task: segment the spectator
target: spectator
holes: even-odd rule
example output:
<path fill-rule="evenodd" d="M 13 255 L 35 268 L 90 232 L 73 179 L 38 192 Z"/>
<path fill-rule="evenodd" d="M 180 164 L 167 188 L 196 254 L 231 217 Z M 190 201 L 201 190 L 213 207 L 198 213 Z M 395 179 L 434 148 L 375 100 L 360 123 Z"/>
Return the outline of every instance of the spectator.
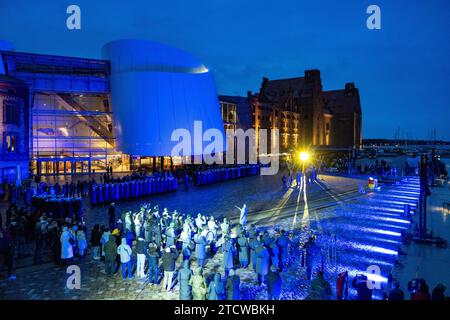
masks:
<path fill-rule="evenodd" d="M 100 255 L 99 252 L 101 244 L 101 237 L 100 228 L 99 224 L 95 224 L 91 232 L 90 245 L 91 243 L 93 254 L 93 259 L 96 260 L 100 259 Z"/>
<path fill-rule="evenodd" d="M 440 283 L 433 289 L 432 294 L 432 300 L 446 300 L 445 294 L 446 286 Z"/>
<path fill-rule="evenodd" d="M 136 273 L 137 271 L 137 277 L 144 278 L 145 276 L 145 272 L 144 272 L 146 256 L 145 253 L 145 243 L 143 238 L 139 237 L 137 241 L 136 247 L 137 261 L 137 268 Z"/>
<path fill-rule="evenodd" d="M 311 282 L 310 292 L 309 295 L 309 299 L 316 300 L 330 300 L 332 293 L 330 284 L 324 279 L 324 275 L 323 271 L 319 271 L 316 278 Z"/>
<path fill-rule="evenodd" d="M 224 300 L 225 292 L 225 287 L 222 281 L 220 273 L 216 273 L 214 276 L 214 280 L 209 284 L 208 289 L 208 300 Z"/>
<path fill-rule="evenodd" d="M 357 300 L 372 300 L 372 289 L 369 289 L 367 282 L 368 281 L 367 276 L 363 275 L 357 275 L 352 282 L 352 287 L 356 289 L 357 291 Z"/>
<path fill-rule="evenodd" d="M 203 275 L 203 270 L 201 267 L 197 267 L 194 272 L 193 276 L 190 279 L 189 284 L 192 288 L 193 298 L 195 300 L 205 300 L 207 291 L 206 281 Z"/>
<path fill-rule="evenodd" d="M 157 285 L 159 281 L 159 251 L 157 245 L 154 243 L 150 243 L 147 251 L 148 259 L 148 263 L 149 267 L 148 271 L 148 275 L 151 286 Z"/>
<path fill-rule="evenodd" d="M 66 264 L 71 264 L 73 259 L 74 254 L 73 250 L 73 246 L 75 243 L 75 237 L 72 232 L 67 226 L 64 226 L 63 229 L 62 233 L 60 237 L 61 249 L 61 258 L 65 263 Z"/>
<path fill-rule="evenodd" d="M 229 276 L 226 283 L 227 299 L 230 300 L 240 300 L 240 277 L 236 274 L 234 269 L 229 270 Z"/>
<path fill-rule="evenodd" d="M 122 276 L 123 280 L 126 280 L 127 276 L 127 274 L 129 279 L 133 279 L 134 277 L 132 273 L 132 251 L 131 247 L 127 244 L 126 238 L 122 238 L 121 242 L 121 246 L 120 244 L 117 249 L 117 253 L 120 257 L 120 259 L 122 270 Z"/>
<path fill-rule="evenodd" d="M 189 261 L 184 259 L 183 263 L 183 267 L 179 270 L 177 278 L 178 278 L 178 282 L 180 286 L 179 289 L 179 296 L 180 300 L 192 300 L 192 289 L 189 283 L 192 276 L 192 271 L 189 266 Z"/>
<path fill-rule="evenodd" d="M 400 289 L 400 284 L 397 280 L 393 282 L 394 288 L 389 292 L 388 299 L 389 300 L 399 301 L 404 300 L 404 293 L 402 289 Z"/>
<path fill-rule="evenodd" d="M 117 247 L 114 236 L 110 234 L 108 240 L 104 245 L 105 268 L 105 270 L 107 275 L 112 275 L 115 273 L 116 269 L 116 265 Z"/>
<path fill-rule="evenodd" d="M 411 300 L 430 300 L 431 298 L 430 294 L 429 293 L 429 289 L 427 284 L 424 279 L 420 279 L 419 282 L 418 286 L 417 291 L 412 293 L 411 296 Z"/>
<path fill-rule="evenodd" d="M 162 261 L 164 273 L 163 284 L 163 290 L 167 290 L 168 292 L 171 290 L 172 286 L 172 282 L 173 276 L 175 269 L 175 255 L 173 251 L 172 251 L 170 247 L 167 247 L 164 252 L 162 256 Z"/>
<path fill-rule="evenodd" d="M 281 292 L 282 283 L 282 279 L 277 269 L 273 264 L 270 269 L 271 269 L 267 277 L 268 301 L 269 300 L 279 300 Z"/>

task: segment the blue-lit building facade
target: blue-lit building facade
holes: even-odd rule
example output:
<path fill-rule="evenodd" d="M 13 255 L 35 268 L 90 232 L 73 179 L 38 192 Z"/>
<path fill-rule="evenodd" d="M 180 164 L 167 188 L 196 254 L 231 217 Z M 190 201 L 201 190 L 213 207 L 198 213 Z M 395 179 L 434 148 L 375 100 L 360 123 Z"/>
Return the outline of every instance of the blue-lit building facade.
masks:
<path fill-rule="evenodd" d="M 26 119 L 14 137 L 21 137 L 24 145 L 20 149 L 20 153 L 2 151 L 2 158 L 7 156 L 11 163 L 2 164 L 2 168 L 15 168 L 19 160 L 30 165 L 22 167 L 22 176 L 35 175 L 67 175 L 105 172 L 108 166 L 112 166 L 114 172 L 126 172 L 140 168 L 153 169 L 165 168 L 181 160 L 170 157 L 171 141 L 170 133 L 177 128 L 191 129 L 194 120 L 202 120 L 204 128 L 223 128 L 218 98 L 212 77 L 206 68 L 188 53 L 158 43 L 136 40 L 122 40 L 106 44 L 103 50 L 104 59 L 90 59 L 17 52 L 10 47 L 0 46 L 0 84 L 10 87 L 9 96 L 13 91 L 11 87 L 22 88 L 21 103 L 22 116 Z M 3 143 L 12 137 L 3 122 Z M 196 156 L 187 154 L 183 156 Z"/>
<path fill-rule="evenodd" d="M 1 52 L 6 75 L 11 78 L 17 79 L 27 84 L 29 89 L 28 107 L 30 112 L 29 131 L 29 144 L 30 172 L 40 175 L 53 174 L 68 174 L 98 172 L 104 171 L 108 163 L 115 162 L 122 163 L 122 156 L 114 151 L 114 137 L 112 133 L 109 80 L 109 61 L 43 55 L 8 51 Z"/>

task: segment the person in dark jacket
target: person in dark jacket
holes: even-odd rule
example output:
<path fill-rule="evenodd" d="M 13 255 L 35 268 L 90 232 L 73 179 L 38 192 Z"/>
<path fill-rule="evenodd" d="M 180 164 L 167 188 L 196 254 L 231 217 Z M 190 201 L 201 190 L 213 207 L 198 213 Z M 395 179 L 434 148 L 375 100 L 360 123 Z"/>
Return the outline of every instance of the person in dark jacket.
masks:
<path fill-rule="evenodd" d="M 230 269 L 229 272 L 229 276 L 226 283 L 227 299 L 230 300 L 240 300 L 240 277 L 236 274 L 234 269 Z"/>
<path fill-rule="evenodd" d="M 432 300 L 446 300 L 445 294 L 446 286 L 440 283 L 439 284 L 438 283 L 434 289 L 433 288 L 432 295 Z"/>
<path fill-rule="evenodd" d="M 116 220 L 115 207 L 115 203 L 111 203 L 108 208 L 108 212 L 109 224 L 110 230 L 113 230 L 115 228 Z"/>
<path fill-rule="evenodd" d="M 13 268 L 14 254 L 14 246 L 12 238 L 8 230 L 2 231 L 0 228 L 0 255 L 3 256 L 3 260 L 7 267 L 8 276 L 8 280 L 12 281 L 16 279 L 16 276 L 12 273 Z"/>
<path fill-rule="evenodd" d="M 115 273 L 116 269 L 116 265 L 117 247 L 115 236 L 111 235 L 110 234 L 109 239 L 105 244 L 104 246 L 105 258 L 105 268 L 106 274 L 111 275 Z"/>
<path fill-rule="evenodd" d="M 92 247 L 93 257 L 94 260 L 96 260 L 100 259 L 100 255 L 99 251 L 101 244 L 101 235 L 100 228 L 99 224 L 95 224 L 97 225 L 94 225 L 92 232 L 91 231 L 90 243 Z"/>
<path fill-rule="evenodd" d="M 41 223 L 37 223 L 35 229 L 34 237 L 35 239 L 35 250 L 34 263 L 37 264 L 42 263 L 42 250 L 44 246 L 44 235 L 42 231 Z"/>
<path fill-rule="evenodd" d="M 316 278 L 311 282 L 310 293 L 308 299 L 315 300 L 330 300 L 332 293 L 331 287 L 329 283 L 325 280 L 323 271 L 319 271 Z"/>
<path fill-rule="evenodd" d="M 290 241 L 287 235 L 285 230 L 281 230 L 281 233 L 276 242 L 279 248 L 279 252 L 280 266 L 283 272 L 286 268 L 288 263 L 289 247 Z"/>
<path fill-rule="evenodd" d="M 151 286 L 157 285 L 159 281 L 159 261 L 160 253 L 156 243 L 150 243 L 147 252 L 149 269 L 148 267 L 148 275 Z"/>
<path fill-rule="evenodd" d="M 164 272 L 163 285 L 163 289 L 168 291 L 169 292 L 171 290 L 172 286 L 172 280 L 175 269 L 175 254 L 170 247 L 167 247 L 164 252 L 162 256 L 162 263 Z"/>
<path fill-rule="evenodd" d="M 398 281 L 394 281 L 393 283 L 394 287 L 389 293 L 388 298 L 388 300 L 399 301 L 404 300 L 404 293 L 402 289 L 400 289 L 400 284 Z"/>
<path fill-rule="evenodd" d="M 282 279 L 277 269 L 273 264 L 270 269 L 271 269 L 267 277 L 268 301 L 269 300 L 279 300 L 279 299 L 281 292 L 282 283 Z"/>
<path fill-rule="evenodd" d="M 352 282 L 352 287 L 356 289 L 357 291 L 357 300 L 372 300 L 372 294 L 373 290 L 368 287 L 367 283 L 368 279 L 367 276 L 363 275 L 357 275 Z"/>
<path fill-rule="evenodd" d="M 179 290 L 179 296 L 180 300 L 192 300 L 192 289 L 190 285 L 189 286 L 189 282 L 193 274 L 193 273 L 189 266 L 189 260 L 184 260 L 183 263 L 183 267 L 179 270 L 177 278 L 180 287 Z"/>

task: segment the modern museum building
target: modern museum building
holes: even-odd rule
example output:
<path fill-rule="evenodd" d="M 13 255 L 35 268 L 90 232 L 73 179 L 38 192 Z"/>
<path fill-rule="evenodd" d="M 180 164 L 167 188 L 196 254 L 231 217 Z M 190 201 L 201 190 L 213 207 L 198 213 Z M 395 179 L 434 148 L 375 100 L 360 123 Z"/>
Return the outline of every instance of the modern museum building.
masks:
<path fill-rule="evenodd" d="M 25 178 L 30 174 L 45 175 L 55 175 L 104 172 L 109 165 L 115 172 L 128 171 L 142 167 L 165 168 L 182 159 L 171 158 L 171 133 L 178 127 L 193 131 L 194 121 L 202 121 L 203 131 L 211 128 L 223 130 L 222 116 L 213 77 L 207 68 L 189 53 L 159 43 L 140 40 L 120 40 L 107 43 L 102 49 L 102 60 L 18 52 L 8 41 L 0 41 L 0 114 L 1 140 L 0 177 L 2 181 L 11 182 L 19 175 Z"/>

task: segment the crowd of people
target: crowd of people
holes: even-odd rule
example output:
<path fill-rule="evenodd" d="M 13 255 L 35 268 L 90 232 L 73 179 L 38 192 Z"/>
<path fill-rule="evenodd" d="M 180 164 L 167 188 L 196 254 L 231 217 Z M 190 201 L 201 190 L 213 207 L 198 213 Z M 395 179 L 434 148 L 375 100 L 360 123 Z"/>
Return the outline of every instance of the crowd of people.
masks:
<path fill-rule="evenodd" d="M 62 235 L 66 228 L 71 227 L 75 232 L 77 241 L 82 242 L 82 234 L 86 229 L 82 216 L 77 220 L 62 216 L 55 216 L 44 211 L 40 211 L 39 207 L 19 207 L 12 203 L 6 211 L 6 220 L 4 224 L 0 217 L 0 252 L 4 263 L 7 267 L 8 279 L 12 280 L 16 279 L 13 270 L 14 262 L 18 259 L 33 255 L 30 251 L 30 246 L 34 246 L 34 257 L 33 261 L 37 264 L 43 262 L 43 254 L 46 249 L 50 249 L 55 263 L 60 263 L 62 255 L 61 244 Z"/>
<path fill-rule="evenodd" d="M 158 173 L 150 175 L 133 175 L 108 181 L 108 183 L 92 184 L 90 191 L 90 201 L 92 206 L 99 206 L 127 199 L 134 199 L 139 197 L 174 191 L 178 190 L 178 179 L 174 177 L 171 172 L 165 172 L 161 174 Z"/>
<path fill-rule="evenodd" d="M 284 189 L 287 189 L 292 187 L 299 188 L 302 184 L 303 180 L 306 184 L 309 184 L 314 183 L 317 179 L 317 175 L 318 173 L 316 167 L 311 165 L 304 169 L 304 173 L 300 170 L 295 173 L 295 177 L 293 172 L 289 172 L 289 176 L 283 175 L 282 178 L 282 184 Z M 295 184 L 294 186 L 294 182 L 295 180 Z"/>
<path fill-rule="evenodd" d="M 182 214 L 175 211 L 170 213 L 167 209 L 160 211 L 158 207 L 145 204 L 139 212 L 126 212 L 116 217 L 116 208 L 111 204 L 108 210 L 109 226 L 95 226 L 91 234 L 94 259 L 103 259 L 105 263 L 105 272 L 110 276 L 120 268 L 123 280 L 136 278 L 146 278 L 151 286 L 161 286 L 162 290 L 173 291 L 175 281 L 179 285 L 180 299 L 215 299 L 240 299 L 240 278 L 236 271 L 240 268 L 253 270 L 259 285 L 267 286 L 268 298 L 279 299 L 281 291 L 281 279 L 280 272 L 286 269 L 288 260 L 290 241 L 288 234 L 283 230 L 279 230 L 274 234 L 258 230 L 255 225 L 246 226 L 246 206 L 239 208 L 240 212 L 239 224 L 235 225 L 225 218 L 220 222 L 211 216 Z M 204 268 L 207 259 L 214 256 L 220 251 L 223 255 L 223 273 L 204 275 Z M 66 238 L 62 248 L 66 248 L 71 245 Z M 67 259 L 67 255 L 62 258 Z"/>
<path fill-rule="evenodd" d="M 198 170 L 193 173 L 193 181 L 195 185 L 200 186 L 207 185 L 223 181 L 231 180 L 260 174 L 260 165 L 254 164 L 250 164 L 248 165 L 244 165 L 225 167 L 206 169 L 202 170 Z"/>
<path fill-rule="evenodd" d="M 62 217 L 53 217 L 35 208 L 17 208 L 14 204 L 7 209 L 5 228 L 0 231 L 0 251 L 7 267 L 9 280 L 13 280 L 12 266 L 15 259 L 29 255 L 26 244 L 34 243 L 34 263 L 41 263 L 44 250 L 50 250 L 54 263 L 66 265 L 73 264 L 75 258 L 80 262 L 84 261 L 88 248 L 94 260 L 103 260 L 106 275 L 112 275 L 119 271 L 123 280 L 136 278 L 145 279 L 150 286 L 166 291 L 172 291 L 179 285 L 179 299 L 210 300 L 236 300 L 241 298 L 241 280 L 236 270 L 243 269 L 252 271 L 259 287 L 267 291 L 267 299 L 280 299 L 283 285 L 282 272 L 287 270 L 292 261 L 289 257 L 294 253 L 293 248 L 300 248 L 300 259 L 305 260 L 300 265 L 306 269 L 306 280 L 311 281 L 307 299 L 340 300 L 349 299 L 349 288 L 355 288 L 357 300 L 373 300 L 373 290 L 369 289 L 367 276 L 358 275 L 350 282 L 348 271 L 338 274 L 334 295 L 329 282 L 325 278 L 325 264 L 324 249 L 319 246 L 314 235 L 310 235 L 306 243 L 296 243 L 291 234 L 281 229 L 261 229 L 254 225 L 247 226 L 247 207 L 239 208 L 239 220 L 235 223 L 225 218 L 221 221 L 211 216 L 182 214 L 146 204 L 142 206 L 139 212 L 124 212 L 118 215 L 115 205 L 111 204 L 108 209 L 109 226 L 94 225 L 88 237 L 88 231 L 82 218 L 78 221 Z M 412 300 L 436 300 L 445 299 L 445 286 L 439 283 L 430 295 L 426 282 L 422 279 L 416 279 L 407 284 Z M 383 298 L 389 300 L 404 300 L 405 295 L 397 281 L 390 277 L 383 291 Z M 207 274 L 204 269 L 206 262 L 218 253 L 222 254 L 220 271 Z"/>

